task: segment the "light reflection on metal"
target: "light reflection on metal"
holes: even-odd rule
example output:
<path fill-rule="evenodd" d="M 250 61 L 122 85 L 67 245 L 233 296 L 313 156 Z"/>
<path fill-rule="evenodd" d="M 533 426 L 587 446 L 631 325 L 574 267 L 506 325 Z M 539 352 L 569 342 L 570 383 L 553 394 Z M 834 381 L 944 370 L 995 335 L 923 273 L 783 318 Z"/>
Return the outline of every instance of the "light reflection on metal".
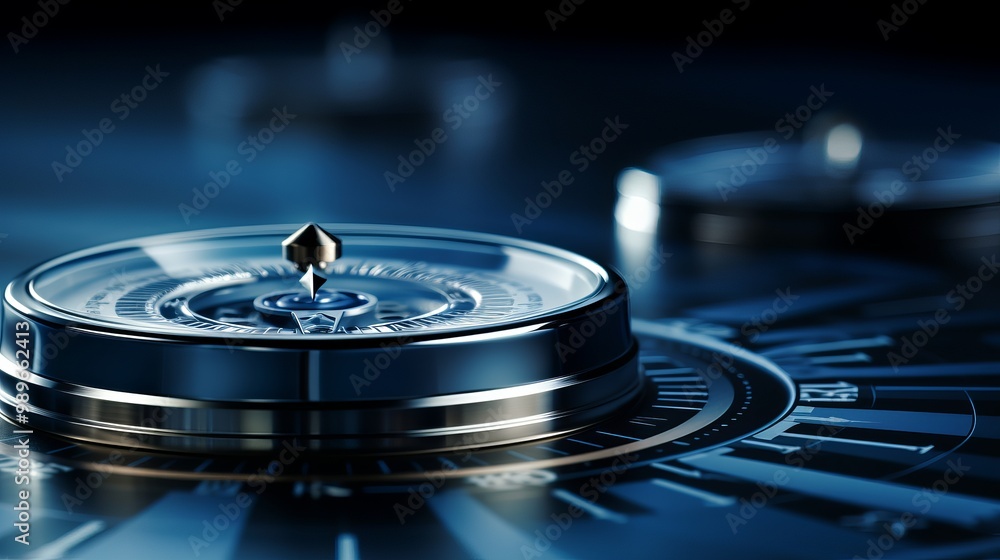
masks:
<path fill-rule="evenodd" d="M 659 224 L 660 212 L 660 185 L 658 177 L 645 171 L 634 168 L 627 168 L 618 177 L 618 199 L 615 210 L 615 219 L 618 224 L 630 230 L 647 233 L 655 233 Z"/>

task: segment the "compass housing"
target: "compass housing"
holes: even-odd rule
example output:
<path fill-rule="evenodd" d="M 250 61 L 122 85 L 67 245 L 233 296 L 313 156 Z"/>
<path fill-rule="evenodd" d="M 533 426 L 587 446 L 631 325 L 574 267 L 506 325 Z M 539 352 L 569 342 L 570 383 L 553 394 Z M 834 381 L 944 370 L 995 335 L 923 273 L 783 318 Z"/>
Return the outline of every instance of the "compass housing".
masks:
<path fill-rule="evenodd" d="M 221 229 L 148 238 L 77 252 L 42 265 L 15 279 L 5 290 L 0 348 L 3 412 L 14 418 L 19 382 L 28 383 L 30 425 L 64 435 L 107 444 L 156 449 L 200 451 L 241 451 L 277 449 L 293 438 L 311 448 L 340 451 L 409 451 L 502 444 L 555 435 L 593 424 L 637 398 L 641 385 L 636 362 L 637 348 L 630 331 L 627 286 L 619 275 L 577 255 L 539 244 L 496 236 L 425 228 L 337 224 L 324 226 L 343 242 L 343 257 L 325 269 L 328 280 L 313 309 L 294 298 L 300 272 L 281 258 L 281 242 L 294 226 Z M 27 352 L 14 335 L 18 324 L 28 324 L 31 342 Z M 263 302 L 294 301 L 287 317 L 278 304 L 262 309 Z"/>

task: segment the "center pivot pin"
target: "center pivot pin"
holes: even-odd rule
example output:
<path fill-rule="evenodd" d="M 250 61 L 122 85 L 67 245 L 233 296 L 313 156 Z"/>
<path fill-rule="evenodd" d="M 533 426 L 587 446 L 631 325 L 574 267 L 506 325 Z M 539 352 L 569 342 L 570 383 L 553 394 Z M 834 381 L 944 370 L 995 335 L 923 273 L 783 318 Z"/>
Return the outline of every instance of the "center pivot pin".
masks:
<path fill-rule="evenodd" d="M 282 250 L 284 258 L 295 264 L 296 268 L 305 273 L 299 282 L 308 290 L 313 301 L 315 301 L 320 288 L 328 280 L 316 271 L 317 266 L 322 272 L 331 263 L 341 256 L 342 248 L 342 241 L 314 223 L 308 223 L 282 241 Z"/>

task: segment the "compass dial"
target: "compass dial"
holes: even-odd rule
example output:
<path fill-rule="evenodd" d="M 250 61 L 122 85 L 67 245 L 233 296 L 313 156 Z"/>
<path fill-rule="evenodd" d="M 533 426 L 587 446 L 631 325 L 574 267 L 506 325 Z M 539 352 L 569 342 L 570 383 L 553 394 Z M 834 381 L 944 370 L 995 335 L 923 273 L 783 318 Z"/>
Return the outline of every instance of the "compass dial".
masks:
<path fill-rule="evenodd" d="M 608 273 L 591 261 L 554 248 L 486 235 L 460 234 L 425 228 L 333 226 L 348 247 L 345 256 L 325 266 L 326 282 L 313 299 L 299 284 L 301 272 L 283 258 L 279 247 L 290 228 L 243 228 L 150 238 L 74 253 L 38 268 L 12 285 L 12 295 L 20 305 L 53 318 L 150 334 L 225 337 L 233 333 L 277 340 L 300 334 L 347 335 L 393 334 L 403 331 L 468 331 L 539 318 L 582 304 L 609 284 Z M 289 328 L 284 320 L 293 311 L 318 314 L 351 311 L 356 319 L 324 331 Z"/>

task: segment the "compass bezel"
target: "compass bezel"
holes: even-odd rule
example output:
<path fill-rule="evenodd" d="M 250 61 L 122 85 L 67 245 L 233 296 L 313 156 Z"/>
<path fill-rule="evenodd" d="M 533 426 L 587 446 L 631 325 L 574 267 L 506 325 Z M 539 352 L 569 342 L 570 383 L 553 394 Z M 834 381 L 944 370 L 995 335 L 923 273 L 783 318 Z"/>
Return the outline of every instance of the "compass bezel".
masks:
<path fill-rule="evenodd" d="M 105 335 L 133 338 L 138 335 L 168 342 L 209 344 L 234 338 L 226 333 L 191 330 L 163 330 L 136 324 L 123 325 L 63 309 L 49 302 L 34 289 L 33 281 L 56 268 L 99 255 L 110 255 L 148 246 L 161 246 L 173 243 L 186 243 L 221 238 L 257 237 L 264 235 L 281 236 L 296 225 L 268 225 L 222 228 L 145 237 L 102 245 L 69 253 L 36 266 L 21 274 L 9 283 L 4 294 L 4 303 L 29 318 L 82 331 L 100 332 Z M 415 331 L 410 332 L 414 341 L 482 334 L 504 328 L 518 329 L 551 317 L 555 319 L 564 312 L 572 313 L 588 301 L 607 292 L 609 286 L 616 291 L 626 290 L 623 280 L 611 278 L 608 270 L 595 262 L 575 253 L 540 243 L 497 235 L 439 228 L 369 224 L 323 224 L 345 236 L 356 234 L 413 240 L 419 239 L 516 249 L 563 260 L 591 273 L 596 281 L 596 288 L 588 295 L 574 302 L 546 312 L 544 317 L 531 317 L 462 328 L 436 329 L 425 334 Z M 297 346 L 288 335 L 272 335 L 253 333 L 241 338 L 252 339 L 252 345 L 265 348 L 285 348 Z M 381 342 L 397 337 L 397 333 L 350 334 L 350 340 L 338 347 L 376 346 Z M 301 346 L 309 347 L 318 339 L 330 339 L 323 347 L 337 347 L 336 339 L 347 338 L 340 334 L 310 336 L 310 342 Z"/>

